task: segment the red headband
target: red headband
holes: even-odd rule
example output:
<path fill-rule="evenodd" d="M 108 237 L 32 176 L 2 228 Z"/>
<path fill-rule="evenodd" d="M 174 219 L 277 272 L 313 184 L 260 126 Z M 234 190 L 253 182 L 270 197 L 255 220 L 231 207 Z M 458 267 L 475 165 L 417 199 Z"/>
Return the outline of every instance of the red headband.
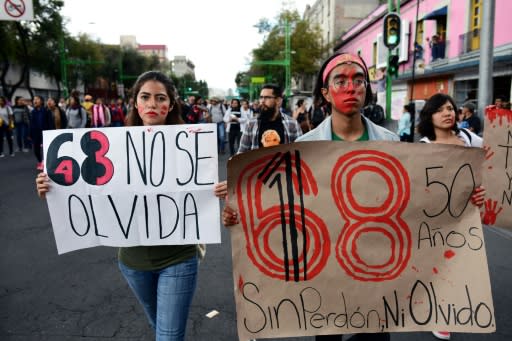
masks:
<path fill-rule="evenodd" d="M 354 63 L 360 66 L 364 71 L 366 77 L 367 73 L 367 70 L 362 61 L 360 57 L 351 54 L 345 53 L 340 55 L 339 55 L 334 58 L 329 62 L 324 70 L 323 75 L 323 82 L 325 83 L 326 80 L 329 74 L 333 69 L 339 65 L 344 64 L 349 64 Z"/>

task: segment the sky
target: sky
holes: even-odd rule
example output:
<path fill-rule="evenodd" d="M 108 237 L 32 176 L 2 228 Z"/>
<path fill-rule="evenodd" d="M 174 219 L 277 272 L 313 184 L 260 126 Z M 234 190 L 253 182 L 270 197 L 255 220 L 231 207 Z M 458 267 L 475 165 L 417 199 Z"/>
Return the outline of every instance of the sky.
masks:
<path fill-rule="evenodd" d="M 263 37 L 254 26 L 262 18 L 267 18 L 273 21 L 284 7 L 297 9 L 302 16 L 307 4 L 312 5 L 316 0 L 293 0 L 284 2 L 279 0 L 123 0 L 65 0 L 62 16 L 69 21 L 66 26 L 70 34 L 86 33 L 94 39 L 106 44 L 119 44 L 121 35 L 135 35 L 137 43 L 145 45 L 152 44 L 167 45 L 169 60 L 176 55 L 184 55 L 195 64 L 196 80 L 205 80 L 210 88 L 236 89 L 234 80 L 238 71 L 248 70 L 251 50 L 261 45 Z"/>

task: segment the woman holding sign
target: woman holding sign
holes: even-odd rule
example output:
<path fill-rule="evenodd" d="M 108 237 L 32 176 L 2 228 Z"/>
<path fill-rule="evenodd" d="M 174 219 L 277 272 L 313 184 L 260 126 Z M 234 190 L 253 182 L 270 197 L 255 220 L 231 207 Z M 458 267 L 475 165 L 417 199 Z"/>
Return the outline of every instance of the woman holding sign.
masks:
<path fill-rule="evenodd" d="M 156 334 L 156 340 L 184 340 L 188 315 L 196 285 L 200 250 L 199 245 L 165 245 L 163 246 L 147 246 L 125 247 L 119 248 L 119 267 L 128 284 L 143 307 L 150 323 Z M 140 75 L 133 87 L 134 106 L 128 116 L 127 121 L 127 126 L 145 126 L 183 124 L 181 116 L 181 109 L 175 98 L 175 89 L 171 80 L 162 73 L 155 71 L 150 71 Z M 36 178 L 37 190 L 40 197 L 44 198 L 50 187 L 47 174 L 41 173 Z M 214 191 L 215 195 L 223 199 L 227 193 L 227 187 L 225 182 L 215 186 Z"/>
<path fill-rule="evenodd" d="M 449 144 L 470 147 L 482 147 L 484 141 L 479 136 L 464 128 L 457 128 L 456 111 L 457 106 L 454 101 L 450 96 L 439 93 L 428 99 L 423 108 L 420 114 L 420 121 L 417 128 L 422 137 L 419 142 L 426 143 L 434 143 Z M 485 193 L 484 187 L 480 186 L 475 189 L 471 199 L 472 203 L 479 207 L 483 206 Z M 443 331 L 434 331 L 433 334 L 436 338 L 444 340 L 450 340 L 450 333 Z"/>

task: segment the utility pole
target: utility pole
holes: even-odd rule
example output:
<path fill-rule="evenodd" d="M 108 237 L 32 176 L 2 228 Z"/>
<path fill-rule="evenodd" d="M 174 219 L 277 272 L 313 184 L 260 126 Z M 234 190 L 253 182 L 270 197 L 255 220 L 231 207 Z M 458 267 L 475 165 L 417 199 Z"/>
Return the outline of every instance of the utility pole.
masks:
<path fill-rule="evenodd" d="M 483 1 L 481 34 L 480 37 L 480 58 L 479 71 L 478 94 L 478 115 L 482 121 L 484 117 L 483 113 L 486 106 L 492 103 L 493 75 L 493 56 L 494 34 L 495 6 L 495 0 L 486 0 L 488 1 Z"/>
<path fill-rule="evenodd" d="M 69 94 L 68 88 L 67 71 L 67 66 L 66 62 L 67 62 L 65 49 L 64 44 L 64 39 L 62 35 L 59 40 L 60 65 L 61 67 L 61 75 L 63 86 L 63 90 L 64 98 L 67 98 Z"/>

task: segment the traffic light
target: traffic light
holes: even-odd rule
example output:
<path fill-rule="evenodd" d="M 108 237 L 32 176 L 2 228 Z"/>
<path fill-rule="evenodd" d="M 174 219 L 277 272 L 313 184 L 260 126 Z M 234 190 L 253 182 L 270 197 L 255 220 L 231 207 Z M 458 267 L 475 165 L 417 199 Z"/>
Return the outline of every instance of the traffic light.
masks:
<path fill-rule="evenodd" d="M 388 13 L 384 18 L 384 45 L 389 49 L 393 49 L 398 46 L 400 42 L 401 28 L 401 20 L 399 15 L 395 13 Z"/>
<path fill-rule="evenodd" d="M 388 61 L 388 72 L 391 77 L 398 77 L 399 60 L 399 56 L 397 55 L 390 55 Z"/>

